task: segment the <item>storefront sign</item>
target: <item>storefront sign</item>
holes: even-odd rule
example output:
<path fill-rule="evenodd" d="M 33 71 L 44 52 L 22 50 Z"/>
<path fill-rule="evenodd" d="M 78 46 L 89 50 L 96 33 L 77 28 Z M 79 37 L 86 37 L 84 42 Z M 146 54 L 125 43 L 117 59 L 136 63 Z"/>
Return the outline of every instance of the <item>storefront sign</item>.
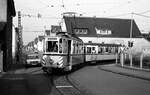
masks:
<path fill-rule="evenodd" d="M 111 35 L 112 33 L 113 32 L 109 29 L 104 29 L 95 27 L 95 29 L 97 33 L 97 34 L 104 35 Z"/>

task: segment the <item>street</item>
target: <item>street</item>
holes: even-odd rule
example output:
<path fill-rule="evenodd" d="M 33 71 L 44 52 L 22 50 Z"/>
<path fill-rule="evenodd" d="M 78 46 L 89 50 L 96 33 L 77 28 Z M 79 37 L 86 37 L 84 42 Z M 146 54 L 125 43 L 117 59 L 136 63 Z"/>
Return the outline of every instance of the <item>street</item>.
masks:
<path fill-rule="evenodd" d="M 85 68 L 78 71 L 72 74 L 71 74 L 70 78 L 75 81 L 74 82 L 79 84 L 78 87 L 82 88 L 82 89 L 91 93 L 93 94 L 91 95 L 149 95 L 150 93 L 150 89 L 149 91 L 150 85 L 150 81 L 143 80 L 141 79 L 131 77 L 118 74 L 101 70 L 100 68 L 99 70 L 99 66 L 88 66 L 90 67 L 85 67 Z"/>
<path fill-rule="evenodd" d="M 46 74 L 42 71 L 41 67 L 35 67 L 19 70 L 12 73 L 8 73 L 1 76 L 0 79 L 0 87 L 1 95 L 149 95 L 150 93 L 150 89 L 149 91 L 150 85 L 150 81 L 140 79 L 122 75 L 102 70 L 99 67 L 102 65 L 99 65 L 95 66 L 86 66 L 74 71 L 74 72 L 67 74 L 69 75 L 55 73 L 51 75 Z"/>

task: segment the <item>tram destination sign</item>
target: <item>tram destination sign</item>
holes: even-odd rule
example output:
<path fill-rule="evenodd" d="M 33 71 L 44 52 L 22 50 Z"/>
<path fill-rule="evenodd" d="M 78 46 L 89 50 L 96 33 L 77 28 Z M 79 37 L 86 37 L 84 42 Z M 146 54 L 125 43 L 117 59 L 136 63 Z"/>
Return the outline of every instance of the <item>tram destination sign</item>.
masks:
<path fill-rule="evenodd" d="M 48 40 L 57 40 L 57 38 L 48 38 Z"/>

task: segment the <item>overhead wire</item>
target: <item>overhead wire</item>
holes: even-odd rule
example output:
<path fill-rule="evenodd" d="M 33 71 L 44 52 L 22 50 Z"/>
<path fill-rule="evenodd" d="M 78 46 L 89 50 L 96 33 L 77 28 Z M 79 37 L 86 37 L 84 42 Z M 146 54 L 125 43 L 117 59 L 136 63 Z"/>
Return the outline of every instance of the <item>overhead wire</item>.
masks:
<path fill-rule="evenodd" d="M 123 13 L 125 14 L 120 14 L 109 16 L 105 16 L 108 17 L 110 18 L 111 17 L 118 17 L 122 16 L 131 15 L 131 13 Z"/>
<path fill-rule="evenodd" d="M 104 14 L 105 13 L 108 11 L 113 10 L 120 7 L 121 5 L 121 7 L 124 6 L 125 6 L 131 3 L 131 1 L 127 1 L 123 3 L 122 3 L 117 6 L 114 6 L 106 10 L 104 10 Z"/>
<path fill-rule="evenodd" d="M 132 13 L 135 15 L 142 16 L 143 17 L 150 18 L 150 16 L 145 15 L 137 13 Z"/>
<path fill-rule="evenodd" d="M 138 14 L 142 14 L 149 13 L 150 11 L 150 10 L 146 10 L 148 11 L 141 12 Z"/>

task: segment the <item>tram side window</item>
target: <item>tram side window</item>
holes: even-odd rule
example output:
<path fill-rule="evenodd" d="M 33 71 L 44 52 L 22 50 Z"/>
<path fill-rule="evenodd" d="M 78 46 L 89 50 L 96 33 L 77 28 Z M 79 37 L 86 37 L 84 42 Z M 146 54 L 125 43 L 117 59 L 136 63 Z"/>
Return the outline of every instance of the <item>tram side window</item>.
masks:
<path fill-rule="evenodd" d="M 76 54 L 80 53 L 79 52 L 79 46 L 77 41 L 76 43 Z"/>
<path fill-rule="evenodd" d="M 76 44 L 74 40 L 73 42 L 73 54 L 75 54 L 75 44 Z"/>
<path fill-rule="evenodd" d="M 74 41 L 74 54 L 78 54 L 78 48 L 79 50 L 78 46 L 78 42 L 76 41 Z"/>
<path fill-rule="evenodd" d="M 113 53 L 111 52 L 112 48 L 113 47 L 108 47 L 108 53 Z"/>
<path fill-rule="evenodd" d="M 95 54 L 96 52 L 95 47 L 92 47 L 92 53 Z"/>
<path fill-rule="evenodd" d="M 102 47 L 98 47 L 98 52 L 99 54 L 102 53 L 103 49 Z"/>
<path fill-rule="evenodd" d="M 84 47 L 82 43 L 81 45 L 81 54 L 85 53 L 84 52 Z"/>
<path fill-rule="evenodd" d="M 115 53 L 115 47 L 112 47 L 112 48 L 111 52 L 114 53 Z"/>
<path fill-rule="evenodd" d="M 115 47 L 115 53 L 118 53 L 118 47 Z"/>
<path fill-rule="evenodd" d="M 83 47 L 82 43 L 79 43 L 79 54 L 82 54 L 83 50 L 83 48 L 81 47 Z"/>
<path fill-rule="evenodd" d="M 68 44 L 67 39 L 63 39 L 63 53 L 67 53 L 68 51 Z"/>
<path fill-rule="evenodd" d="M 47 41 L 46 53 L 47 52 L 58 52 L 58 41 Z"/>
<path fill-rule="evenodd" d="M 108 47 L 105 47 L 105 53 L 108 53 Z"/>
<path fill-rule="evenodd" d="M 81 54 L 81 48 L 82 50 L 81 46 L 81 43 L 77 42 L 77 54 Z"/>
<path fill-rule="evenodd" d="M 62 53 L 62 39 L 60 39 L 59 42 L 59 53 Z"/>
<path fill-rule="evenodd" d="M 102 54 L 106 53 L 105 52 L 105 47 L 103 45 L 102 50 Z"/>
<path fill-rule="evenodd" d="M 87 47 L 87 54 L 91 54 L 91 47 Z"/>

